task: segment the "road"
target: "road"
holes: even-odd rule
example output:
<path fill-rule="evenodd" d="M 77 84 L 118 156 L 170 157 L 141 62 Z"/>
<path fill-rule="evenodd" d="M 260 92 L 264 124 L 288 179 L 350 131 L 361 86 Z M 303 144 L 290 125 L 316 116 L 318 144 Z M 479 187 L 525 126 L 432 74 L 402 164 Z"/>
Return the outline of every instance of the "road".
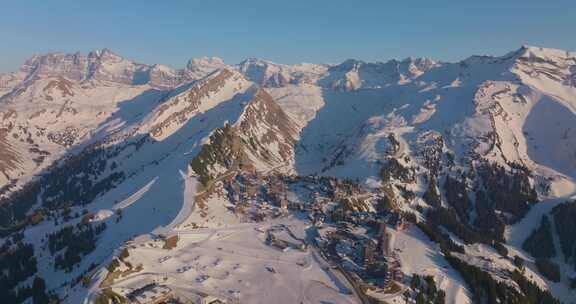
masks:
<path fill-rule="evenodd" d="M 362 294 L 357 291 L 355 286 L 343 272 L 338 268 L 333 268 L 322 256 L 319 252 L 319 250 L 313 242 L 309 247 L 310 252 L 315 261 L 321 266 L 341 291 L 347 291 L 351 292 L 354 296 L 357 303 L 361 303 L 368 304 L 366 296 Z"/>

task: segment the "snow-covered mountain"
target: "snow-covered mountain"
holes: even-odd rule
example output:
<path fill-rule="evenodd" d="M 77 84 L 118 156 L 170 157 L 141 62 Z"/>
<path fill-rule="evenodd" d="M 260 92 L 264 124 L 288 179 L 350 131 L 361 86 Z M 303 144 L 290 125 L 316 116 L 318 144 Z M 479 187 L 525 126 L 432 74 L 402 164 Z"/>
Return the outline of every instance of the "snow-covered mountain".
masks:
<path fill-rule="evenodd" d="M 0 229 L 3 250 L 9 253 L 0 264 L 21 263 L 0 276 L 3 286 L 0 295 L 17 302 L 34 296 L 25 287 L 35 285 L 34 277 L 44 278 L 47 291 L 69 303 L 93 299 L 106 281 L 106 266 L 130 238 L 155 231 L 171 231 L 204 228 L 240 227 L 254 207 L 262 215 L 268 208 L 237 195 L 259 187 L 246 181 L 257 179 L 266 193 L 293 185 L 276 186 L 277 181 L 306 176 L 325 176 L 340 182 L 357 184 L 367 201 L 352 208 L 354 212 L 378 214 L 382 208 L 413 215 L 419 223 L 408 231 L 394 233 L 403 242 L 397 250 L 427 250 L 412 257 L 401 254 L 405 274 L 419 273 L 438 262 L 429 273 L 446 289 L 447 302 L 476 302 L 480 297 L 458 261 L 463 261 L 486 276 L 511 288 L 506 295 L 519 299 L 528 292 L 515 273 L 515 256 L 526 260 L 522 277 L 565 302 L 576 296 L 570 286 L 576 281 L 574 250 L 576 242 L 563 227 L 570 224 L 570 218 L 561 216 L 560 208 L 569 214 L 576 191 L 576 53 L 536 47 L 523 47 L 502 56 L 473 56 L 455 64 L 420 58 L 371 63 L 351 59 L 337 65 L 319 64 L 286 65 L 252 58 L 232 66 L 215 57 L 192 59 L 181 69 L 133 62 L 106 49 L 93 51 L 87 55 L 54 53 L 30 57 L 16 73 L 0 74 Z M 562 269 L 560 279 L 550 279 L 530 244 L 532 230 L 543 233 L 559 253 L 545 258 Z M 310 198 L 295 190 L 284 198 L 293 204 Z M 154 269 L 143 252 L 131 258 L 143 263 L 144 272 Z M 316 281 L 325 285 L 321 264 L 311 264 Z M 316 177 L 305 180 L 307 189 L 322 185 Z M 540 221 L 544 214 L 551 220 L 551 232 Z M 16 257 L 23 251 L 28 252 L 32 249 L 25 264 Z M 296 212 L 293 217 L 302 226 L 310 225 Z M 87 276 L 95 279 L 81 286 L 77 283 Z M 446 241 L 461 249 L 446 251 Z M 198 284 L 195 288 L 212 289 L 211 284 Z M 254 300 L 249 292 L 240 299 Z M 73 247 L 81 238 L 90 241 Z M 441 237 L 434 237 L 430 231 L 440 231 Z M 281 301 L 268 294 L 268 301 Z M 129 277 L 133 265 L 124 270 Z M 335 302 L 351 301 L 345 297 Z"/>

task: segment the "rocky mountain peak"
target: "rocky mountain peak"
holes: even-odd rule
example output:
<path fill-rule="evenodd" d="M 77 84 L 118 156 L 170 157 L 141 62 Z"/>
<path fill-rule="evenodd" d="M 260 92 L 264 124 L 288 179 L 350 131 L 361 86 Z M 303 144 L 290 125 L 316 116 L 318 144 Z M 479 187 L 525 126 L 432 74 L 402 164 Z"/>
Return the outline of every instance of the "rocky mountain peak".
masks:
<path fill-rule="evenodd" d="M 87 58 L 79 52 L 72 54 L 68 54 L 56 52 L 54 53 L 49 53 L 42 55 L 35 55 L 30 58 L 21 66 L 20 71 L 27 74 L 29 76 L 61 76 L 76 80 L 80 80 L 84 79 L 88 64 Z"/>
<path fill-rule="evenodd" d="M 272 87 L 279 87 L 290 83 L 293 78 L 291 74 L 291 70 L 289 66 L 274 63 L 270 61 L 256 58 L 248 58 L 237 65 L 237 69 L 249 79 L 263 86 Z"/>
<path fill-rule="evenodd" d="M 193 58 L 189 60 L 184 71 L 187 78 L 192 79 L 198 79 L 203 77 L 213 72 L 226 66 L 226 65 L 222 59 L 217 57 L 202 57 L 200 58 Z"/>
<path fill-rule="evenodd" d="M 356 70 L 360 68 L 361 66 L 365 64 L 363 61 L 355 59 L 348 59 L 343 62 L 333 67 L 335 69 L 348 71 L 351 70 Z"/>
<path fill-rule="evenodd" d="M 572 52 L 558 49 L 532 46 L 525 45 L 515 52 L 518 54 L 518 58 L 538 58 L 555 60 L 576 60 L 576 52 Z"/>
<path fill-rule="evenodd" d="M 408 57 L 400 62 L 401 65 L 405 65 L 407 68 L 407 70 L 413 74 L 416 74 L 425 72 L 437 65 L 439 64 L 438 62 L 430 58 L 426 57 Z"/>
<path fill-rule="evenodd" d="M 114 61 L 118 61 L 123 59 L 123 57 L 115 53 L 109 49 L 107 48 L 103 48 L 105 49 L 97 49 L 93 50 L 88 53 L 88 58 L 94 60 L 98 60 L 102 61 L 109 60 Z"/>
<path fill-rule="evenodd" d="M 557 49 L 528 46 L 524 46 L 512 53 L 507 57 L 512 59 L 513 66 L 512 70 L 522 79 L 530 82 L 535 79 L 551 81 L 558 81 L 564 84 L 572 87 L 576 87 L 576 52 L 571 52 Z"/>
<path fill-rule="evenodd" d="M 221 67 L 225 65 L 225 64 L 222 58 L 212 56 L 212 57 L 205 56 L 203 57 L 190 59 L 187 64 L 187 69 L 192 70 L 201 67 Z"/>

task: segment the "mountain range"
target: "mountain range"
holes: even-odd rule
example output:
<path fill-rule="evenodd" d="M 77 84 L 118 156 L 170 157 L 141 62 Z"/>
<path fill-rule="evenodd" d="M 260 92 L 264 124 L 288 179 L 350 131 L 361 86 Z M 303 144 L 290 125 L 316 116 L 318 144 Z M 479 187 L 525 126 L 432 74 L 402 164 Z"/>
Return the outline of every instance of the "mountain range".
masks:
<path fill-rule="evenodd" d="M 458 62 L 443 62 L 423 57 L 374 63 L 351 59 L 338 64 L 310 64 L 287 65 L 254 58 L 231 65 L 216 57 L 192 58 L 183 69 L 137 63 L 105 49 L 83 54 L 52 53 L 30 57 L 17 72 L 0 74 L 0 238 L 1 251 L 0 297 L 13 302 L 44 303 L 49 297 L 66 303 L 97 302 L 98 294 L 108 289 L 115 294 L 105 303 L 124 303 L 122 282 L 145 273 L 163 273 L 150 261 L 157 256 L 133 244 L 143 236 L 178 233 L 181 245 L 197 231 L 211 231 L 206 243 L 199 240 L 195 247 L 210 246 L 211 238 L 250 223 L 267 223 L 267 218 L 247 219 L 245 214 L 262 213 L 269 207 L 237 196 L 252 187 L 272 193 L 274 180 L 298 180 L 309 188 L 322 186 L 325 178 L 357 186 L 363 200 L 333 200 L 332 204 L 356 216 L 376 216 L 397 211 L 412 223 L 409 229 L 394 232 L 404 275 L 430 275 L 445 293 L 447 303 L 525 303 L 538 293 L 538 304 L 553 299 L 571 304 L 576 297 L 576 133 L 576 52 L 525 46 L 502 56 L 473 56 Z M 306 275 L 279 271 L 268 280 L 254 268 L 237 261 L 245 279 L 211 269 L 196 272 L 217 281 L 190 283 L 204 293 L 222 294 L 234 290 L 240 303 L 365 302 L 364 297 L 334 292 L 337 280 L 324 278 L 322 263 L 313 261 Z M 308 201 L 307 190 L 295 190 L 297 182 L 281 185 L 288 202 Z M 305 214 L 292 210 L 287 216 L 296 230 L 311 226 Z M 243 235 L 228 237 L 233 252 L 242 252 Z M 117 267 L 124 271 L 113 284 L 105 284 Z M 257 284 L 280 290 L 257 295 Z M 180 287 L 176 275 L 167 279 L 174 290 Z M 215 244 L 200 260 L 223 249 Z M 131 258 L 117 259 L 127 247 Z M 184 257 L 189 251 L 176 248 Z"/>

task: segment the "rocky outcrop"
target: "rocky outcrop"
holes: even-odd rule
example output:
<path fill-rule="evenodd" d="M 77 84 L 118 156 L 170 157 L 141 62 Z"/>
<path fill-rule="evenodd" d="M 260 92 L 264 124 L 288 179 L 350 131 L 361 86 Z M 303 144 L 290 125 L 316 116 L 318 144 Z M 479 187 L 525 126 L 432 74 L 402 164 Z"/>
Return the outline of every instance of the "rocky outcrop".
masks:
<path fill-rule="evenodd" d="M 293 160 L 294 146 L 299 131 L 295 123 L 286 114 L 265 90 L 259 88 L 245 109 L 239 120 L 235 125 L 244 141 L 248 143 L 248 147 L 252 154 L 271 165 L 278 165 L 284 163 L 291 163 Z"/>
<path fill-rule="evenodd" d="M 245 106 L 243 111 L 236 122 L 232 125 L 228 124 L 214 131 L 211 135 L 208 143 L 203 146 L 200 152 L 190 163 L 190 169 L 197 175 L 205 187 L 212 181 L 234 170 L 265 171 L 285 165 L 293 164 L 294 154 L 293 149 L 298 132 L 296 125 L 264 90 L 258 89 Z"/>

